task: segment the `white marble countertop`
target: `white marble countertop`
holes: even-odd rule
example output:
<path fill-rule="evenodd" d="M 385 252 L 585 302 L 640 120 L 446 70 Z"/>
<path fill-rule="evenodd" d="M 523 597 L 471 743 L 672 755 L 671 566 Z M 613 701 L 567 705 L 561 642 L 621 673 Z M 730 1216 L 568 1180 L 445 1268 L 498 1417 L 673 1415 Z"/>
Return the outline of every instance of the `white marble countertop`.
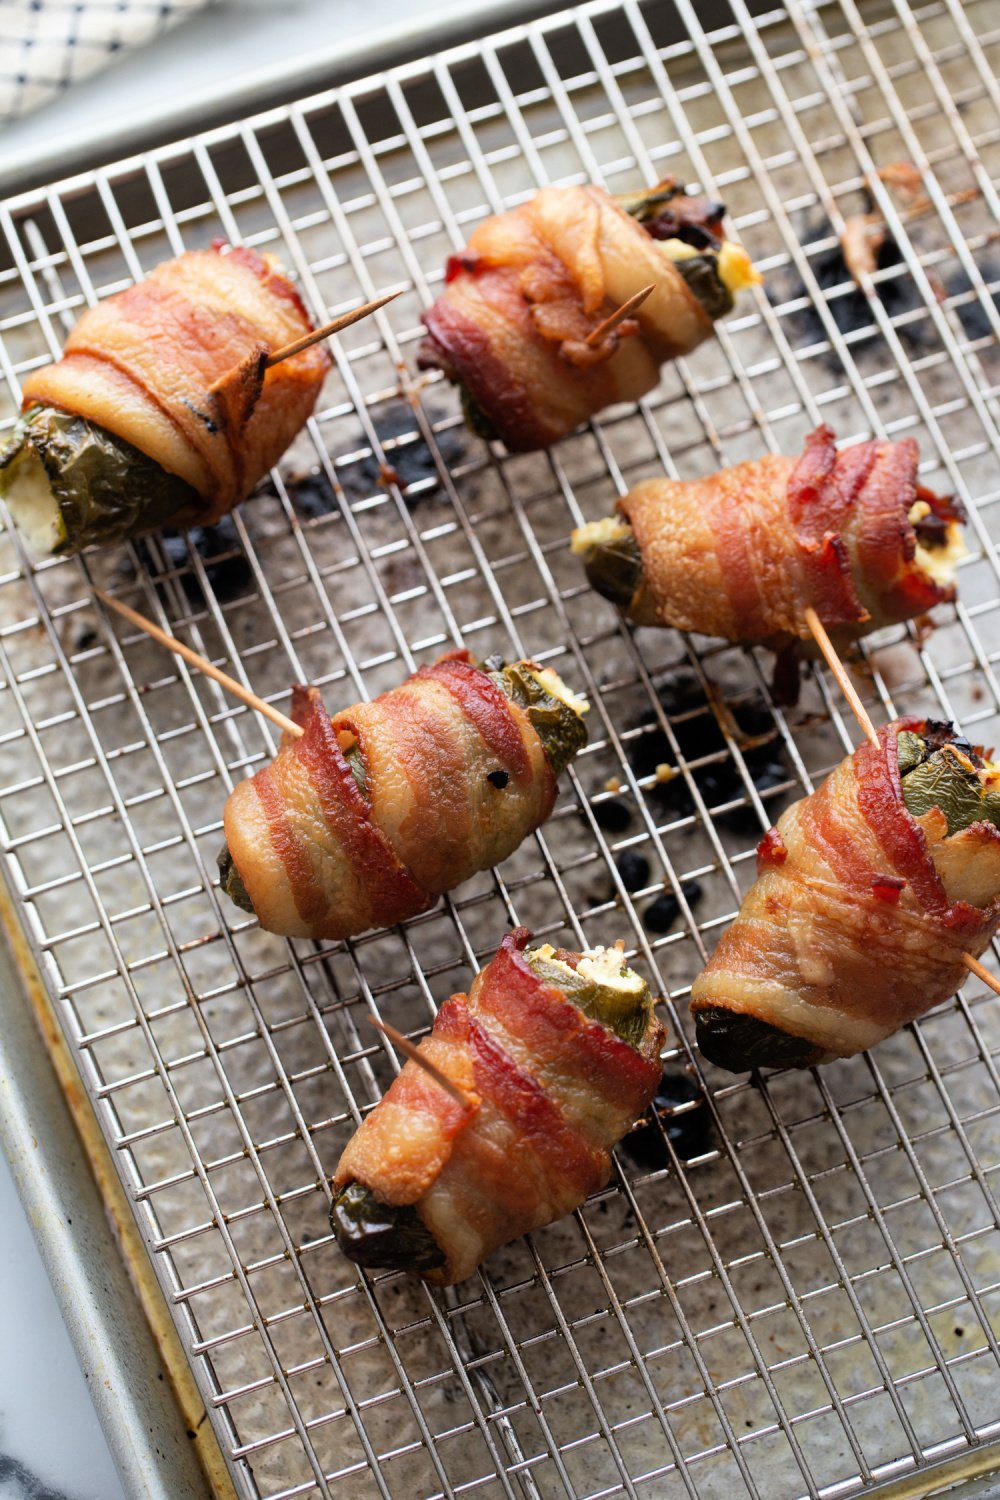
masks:
<path fill-rule="evenodd" d="M 0 1472 L 0 1500 L 124 1500 L 125 1494 L 88 1394 L 87 1387 L 4 1156 L 0 1153 Z"/>

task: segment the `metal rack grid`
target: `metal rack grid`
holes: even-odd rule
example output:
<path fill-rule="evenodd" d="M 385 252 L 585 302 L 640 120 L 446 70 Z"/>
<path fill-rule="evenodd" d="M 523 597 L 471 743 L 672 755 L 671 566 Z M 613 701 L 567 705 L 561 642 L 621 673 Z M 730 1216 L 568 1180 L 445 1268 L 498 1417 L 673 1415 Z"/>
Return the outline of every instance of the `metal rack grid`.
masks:
<path fill-rule="evenodd" d="M 0 209 L 8 250 L 0 272 L 1 417 L 10 426 L 24 375 L 54 355 L 78 311 L 178 251 L 221 235 L 280 254 L 318 317 L 401 286 L 392 308 L 343 336 L 317 415 L 266 486 L 222 528 L 31 567 L 9 528 L 0 541 L 0 828 L 8 877 L 241 1495 L 598 1496 L 846 1496 L 1000 1437 L 1000 1222 L 997 1211 L 1000 1019 L 979 984 L 868 1055 L 818 1072 L 736 1080 L 701 1063 L 685 1011 L 689 985 L 750 880 L 758 833 L 855 738 L 832 684 L 813 667 L 796 711 L 770 705 L 766 656 L 655 631 L 633 637 L 584 588 L 566 536 L 639 478 L 658 471 L 688 476 L 775 448 L 793 452 L 820 419 L 848 442 L 873 432 L 920 437 L 925 481 L 957 491 L 973 516 L 959 604 L 939 611 L 933 633 L 896 628 L 871 642 L 862 693 L 876 718 L 902 708 L 951 716 L 984 742 L 1000 739 L 998 508 L 1000 32 L 988 1 L 794 6 L 752 14 L 735 0 L 725 23 L 706 33 L 691 2 L 584 6 L 11 200 Z M 397 1066 L 364 1020 L 373 1011 L 417 1037 L 518 918 L 545 936 L 580 943 L 623 937 L 669 1001 L 672 1066 L 686 1065 L 706 1091 L 676 1114 L 710 1113 L 711 1131 L 652 1171 L 620 1151 L 611 1185 L 571 1218 L 497 1254 L 474 1280 L 442 1295 L 395 1275 L 361 1276 L 340 1257 L 329 1233 L 327 1173 Z M 331 706 L 374 694 L 450 645 L 527 652 L 553 664 L 593 700 L 591 739 L 544 830 L 506 864 L 408 925 L 344 945 L 282 944 L 219 897 L 213 864 L 225 794 L 274 752 L 269 725 L 95 610 L 90 581 L 114 590 L 280 705 L 296 678 L 318 682 Z M 619 192 L 670 172 L 723 198 L 766 283 L 639 408 L 612 411 L 547 455 L 508 458 L 467 435 L 448 387 L 413 375 L 420 312 L 440 289 L 444 258 L 483 217 L 549 181 L 598 180 Z M 907 224 L 877 179 L 873 190 L 901 251 L 862 296 L 837 261 L 837 234 L 875 167 L 907 157 L 921 168 L 934 211 Z M 665 888 L 676 896 L 676 922 L 655 932 L 648 909 Z M 658 755 L 681 772 L 664 791 L 654 768 Z"/>

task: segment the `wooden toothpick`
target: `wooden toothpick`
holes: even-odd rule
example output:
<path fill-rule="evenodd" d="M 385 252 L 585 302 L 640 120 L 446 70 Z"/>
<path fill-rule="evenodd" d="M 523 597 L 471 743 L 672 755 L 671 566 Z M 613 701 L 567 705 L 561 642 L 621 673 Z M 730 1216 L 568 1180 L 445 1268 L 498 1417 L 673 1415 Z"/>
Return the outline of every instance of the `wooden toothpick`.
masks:
<path fill-rule="evenodd" d="M 963 953 L 962 958 L 964 964 L 968 971 L 977 977 L 996 994 L 1000 996 L 1000 981 L 977 959 L 968 953 Z"/>
<path fill-rule="evenodd" d="M 876 746 L 879 742 L 876 730 L 826 630 L 815 609 L 808 605 L 805 610 L 805 619 L 822 654 L 866 737 Z"/>
<path fill-rule="evenodd" d="M 418 1047 L 394 1027 L 375 1016 L 369 1015 L 368 1020 L 391 1041 L 394 1046 L 410 1060 L 420 1067 L 446 1092 L 467 1111 L 476 1107 L 476 1101 L 469 1096 L 451 1080 L 448 1076 L 420 1051 Z"/>
<path fill-rule="evenodd" d="M 265 368 L 270 368 L 363 319 L 401 295 L 401 289 L 367 303 L 356 309 L 333 320 L 270 354 L 265 362 Z"/>
<path fill-rule="evenodd" d="M 120 615 L 167 649 L 185 660 L 205 675 L 213 679 L 228 692 L 259 712 L 284 731 L 296 737 L 302 737 L 302 728 L 271 705 L 247 689 L 238 681 L 222 671 L 205 658 L 120 600 L 94 587 L 93 593 L 105 606 Z"/>
<path fill-rule="evenodd" d="M 873 724 L 820 618 L 812 606 L 807 606 L 805 612 L 806 621 L 823 656 L 849 704 L 861 728 L 872 743 L 878 746 L 879 740 Z M 1000 995 L 1000 981 L 978 960 L 968 953 L 963 953 L 962 960 L 967 970 L 976 976 L 996 994 Z"/>
<path fill-rule="evenodd" d="M 596 347 L 641 305 L 656 288 L 656 283 L 651 283 L 626 300 L 623 304 L 587 334 L 584 341 L 588 347 Z"/>

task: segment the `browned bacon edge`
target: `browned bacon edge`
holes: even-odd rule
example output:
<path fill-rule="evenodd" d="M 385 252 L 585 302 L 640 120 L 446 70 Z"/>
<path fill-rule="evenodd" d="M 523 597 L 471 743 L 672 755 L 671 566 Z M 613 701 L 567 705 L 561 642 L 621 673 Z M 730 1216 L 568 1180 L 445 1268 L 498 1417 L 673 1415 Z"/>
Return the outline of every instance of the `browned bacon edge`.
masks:
<path fill-rule="evenodd" d="M 867 740 L 852 754 L 859 809 L 885 856 L 889 869 L 873 867 L 852 841 L 842 836 L 830 778 L 803 803 L 799 822 L 810 848 L 817 849 L 849 890 L 867 899 L 879 893 L 876 887 L 897 879 L 903 881 L 928 917 L 971 946 L 990 934 L 1000 913 L 1000 898 L 991 908 L 981 909 L 964 902 L 951 903 L 932 859 L 928 838 L 905 805 L 899 768 L 897 738 L 903 732 L 925 733 L 927 720 L 912 716 L 892 721 L 878 730 L 878 746 Z M 777 830 L 771 830 L 760 843 L 757 856 L 765 863 L 781 862 L 782 845 Z"/>
<path fill-rule="evenodd" d="M 414 676 L 418 679 L 432 679 L 440 682 L 457 702 L 466 718 L 472 723 L 491 752 L 497 756 L 518 782 L 530 778 L 531 763 L 512 711 L 513 705 L 504 691 L 487 672 L 473 664 L 470 653 L 466 650 L 457 650 L 441 657 L 431 665 L 419 669 Z"/>
<path fill-rule="evenodd" d="M 292 716 L 305 732 L 291 747 L 306 772 L 323 819 L 347 853 L 354 871 L 362 881 L 371 911 L 371 926 L 391 925 L 428 909 L 435 898 L 422 889 L 394 852 L 392 845 L 373 821 L 371 807 L 359 788 L 318 690 L 297 685 L 293 689 Z M 255 776 L 252 783 L 262 804 L 272 844 L 286 871 L 296 907 L 304 921 L 314 921 L 326 911 L 328 898 L 316 883 L 308 853 L 293 832 L 268 767 Z"/>
<path fill-rule="evenodd" d="M 873 439 L 838 452 L 832 430 L 823 424 L 811 434 L 788 482 L 788 510 L 800 556 L 810 581 L 815 608 L 826 625 L 863 621 L 866 617 L 851 575 L 851 562 L 841 533 L 855 506 L 861 504 L 864 518 L 859 526 L 859 564 L 871 593 L 881 596 L 897 618 L 911 618 L 954 596 L 954 588 L 939 585 L 926 575 L 902 571 L 902 564 L 912 561 L 917 547 L 908 511 L 919 495 L 941 521 L 965 519 L 962 509 L 953 499 L 939 496 L 917 484 L 919 447 L 912 437 L 888 444 Z M 877 478 L 873 471 L 880 449 L 883 462 Z"/>
<path fill-rule="evenodd" d="M 295 433 L 281 433 L 281 396 L 304 421 L 303 393 L 317 392 L 332 358 L 321 345 L 266 372 L 267 344 L 254 339 L 253 319 L 237 312 L 221 317 L 198 302 L 192 289 L 179 288 L 155 273 L 85 313 L 69 336 L 61 360 L 34 373 L 25 383 L 23 406 L 45 402 L 87 418 L 86 402 L 80 398 L 78 377 L 70 382 L 68 399 L 62 387 L 71 367 L 101 386 L 101 416 L 113 391 L 121 409 L 141 414 L 141 429 L 149 439 L 151 412 L 192 452 L 201 481 L 196 484 L 193 471 L 186 476 L 205 503 L 204 521 L 215 521 L 245 495 L 260 475 L 248 472 L 242 439 L 266 389 L 271 401 L 261 411 L 270 445 L 281 449 Z M 224 240 L 215 240 L 207 251 L 189 253 L 207 275 L 213 253 L 243 267 L 259 281 L 261 296 L 290 304 L 303 335 L 314 327 L 299 294 L 284 275 L 253 250 L 242 246 L 227 249 Z M 174 365 L 180 369 L 194 357 L 204 382 L 203 395 L 195 400 L 161 388 Z M 120 348 L 106 345 L 110 318 L 119 326 L 134 328 L 134 357 L 125 359 Z M 130 441 L 134 436 L 125 422 L 118 435 Z M 154 436 L 153 449 L 163 446 Z M 172 261 L 155 270 L 169 270 Z M 152 360 L 144 358 L 144 343 Z"/>
<path fill-rule="evenodd" d="M 485 1015 L 495 1015 L 502 1025 L 520 1035 L 534 1055 L 554 1055 L 571 1046 L 579 1068 L 593 1079 L 613 1079 L 616 1093 L 637 1116 L 642 1111 L 661 1074 L 658 1056 L 663 1036 L 662 1027 L 647 1039 L 643 1050 L 635 1049 L 566 999 L 559 989 L 540 980 L 523 956 L 532 934 L 520 927 L 505 937 L 492 963 L 483 971 L 475 997 L 478 1009 Z"/>
<path fill-rule="evenodd" d="M 561 1184 L 560 1198 L 568 1185 L 579 1203 L 608 1179 L 612 1141 L 597 1146 L 574 1127 L 532 1073 L 515 1061 L 490 1031 L 491 1016 L 541 1062 L 555 1062 L 568 1087 L 586 1086 L 608 1101 L 617 1114 L 632 1119 L 648 1106 L 660 1077 L 659 1051 L 665 1034 L 659 1022 L 652 1022 L 638 1051 L 588 1017 L 555 986 L 539 978 L 523 956 L 532 934 L 522 927 L 507 934 L 493 960 L 475 979 L 470 996 L 454 995 L 439 1009 L 430 1040 L 457 1043 L 449 1073 L 471 1097 L 465 1110 L 412 1063 L 408 1063 L 346 1149 L 334 1177 L 335 1189 L 354 1179 L 366 1183 L 384 1202 L 416 1204 L 436 1179 L 463 1131 L 471 1129 L 485 1100 L 512 1124 L 541 1164 L 546 1175 Z M 368 1133 L 374 1145 L 380 1134 L 379 1110 L 390 1101 L 395 1110 L 410 1107 L 434 1118 L 436 1129 L 422 1124 L 418 1144 L 408 1152 L 405 1138 L 399 1139 L 388 1164 L 362 1138 Z"/>
<path fill-rule="evenodd" d="M 963 952 L 981 953 L 1000 923 L 1000 895 L 984 908 L 950 899 L 937 870 L 926 833 L 906 807 L 898 759 L 898 737 L 902 732 L 926 733 L 929 721 L 910 715 L 880 727 L 876 743 L 866 741 L 848 758 L 857 806 L 844 806 L 836 788 L 851 785 L 836 771 L 814 792 L 794 807 L 794 824 L 798 849 L 793 870 L 790 851 L 777 827 L 767 831 L 758 847 L 758 876 L 772 869 L 787 873 L 806 890 L 821 925 L 827 903 L 838 904 L 830 889 L 831 872 L 846 905 L 878 915 L 882 959 L 872 959 L 864 993 L 851 1003 L 837 1003 L 836 1011 L 885 1034 L 947 997 L 950 989 L 925 995 L 908 987 L 906 963 L 909 942 L 937 965 L 941 985 L 961 983 Z M 757 980 L 794 998 L 798 989 L 810 987 L 799 971 L 795 942 L 787 948 L 777 933 L 785 927 L 787 912 L 779 883 L 764 896 L 754 887 L 693 988 L 691 1007 L 693 1014 L 722 1005 L 736 1013 L 756 1014 L 752 986 Z M 873 836 L 878 853 L 864 852 L 850 830 L 859 815 Z M 895 929 L 885 911 L 899 905 L 904 892 L 917 908 L 907 905 Z M 721 973 L 735 980 L 733 993 L 726 997 L 713 983 Z M 864 955 L 864 938 L 857 951 L 844 956 L 855 968 Z M 803 1026 L 800 1033 L 823 1049 L 825 1042 Z M 767 1020 L 781 1029 L 780 1012 L 769 1009 Z M 891 963 L 891 972 L 880 982 L 878 963 Z M 825 1059 L 859 1049 L 837 1046 Z M 991 824 L 978 824 L 992 839 L 1000 834 Z M 823 863 L 818 873 L 811 868 L 810 856 Z M 768 943 L 768 926 L 777 931 L 773 945 Z"/>
<path fill-rule="evenodd" d="M 928 914 L 971 946 L 986 942 L 1000 918 L 1000 897 L 988 908 L 979 908 L 965 902 L 950 902 L 931 857 L 927 836 L 906 807 L 899 767 L 897 740 L 900 733 L 911 731 L 919 735 L 926 731 L 927 721 L 914 715 L 893 721 L 878 730 L 878 747 L 866 740 L 854 754 L 859 807 L 898 876 L 902 878 Z"/>
<path fill-rule="evenodd" d="M 439 369 L 451 381 L 462 385 L 510 452 L 533 451 L 551 444 L 554 435 L 540 419 L 528 391 L 518 378 L 514 361 L 501 358 L 496 352 L 489 332 L 456 308 L 444 294 L 422 316 L 427 331 L 416 360 L 420 369 Z M 471 258 L 461 268 L 475 274 L 483 301 L 497 307 L 529 344 L 538 336 L 519 284 L 519 271 L 515 268 L 486 266 Z"/>

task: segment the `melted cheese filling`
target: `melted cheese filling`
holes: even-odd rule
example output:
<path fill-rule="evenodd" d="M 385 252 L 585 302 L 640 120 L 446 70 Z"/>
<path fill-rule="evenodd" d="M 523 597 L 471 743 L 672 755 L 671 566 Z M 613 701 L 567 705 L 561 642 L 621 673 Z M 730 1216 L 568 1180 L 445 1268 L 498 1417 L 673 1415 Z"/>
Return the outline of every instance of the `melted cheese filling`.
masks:
<path fill-rule="evenodd" d="M 65 539 L 65 527 L 45 468 L 33 451 L 23 453 L 10 468 L 4 496 L 9 512 L 28 548 L 36 555 L 50 555 Z"/>
<path fill-rule="evenodd" d="M 645 981 L 624 963 L 622 945 L 611 947 L 600 947 L 582 952 L 575 971 L 580 976 L 624 996 L 642 998 L 646 988 Z M 555 949 L 548 943 L 530 951 L 555 967 L 564 970 L 570 977 L 574 972 L 573 968 L 557 957 Z"/>
<path fill-rule="evenodd" d="M 552 667 L 532 671 L 531 675 L 537 680 L 549 696 L 563 703 L 580 717 L 589 712 L 590 705 L 587 699 L 573 692 L 562 680 Z"/>
<path fill-rule="evenodd" d="M 718 253 L 717 268 L 719 276 L 729 292 L 734 296 L 739 292 L 761 282 L 763 278 L 753 265 L 748 254 L 744 248 L 728 240 L 724 240 Z"/>
<path fill-rule="evenodd" d="M 732 296 L 745 289 L 762 281 L 761 274 L 754 268 L 746 249 L 725 239 L 717 252 L 716 267 L 719 278 Z M 677 238 L 671 238 L 661 242 L 661 247 L 671 261 L 678 261 L 695 258 L 706 253 Z"/>
<path fill-rule="evenodd" d="M 968 553 L 960 523 L 952 521 L 947 524 L 944 539 L 940 546 L 929 547 L 918 539 L 915 560 L 916 565 L 939 587 L 949 587 L 954 583 L 958 564 Z M 910 524 L 914 525 L 931 513 L 931 506 L 924 500 L 917 500 L 909 510 L 908 517 Z"/>
<path fill-rule="evenodd" d="M 597 521 L 587 523 L 575 529 L 571 536 L 571 551 L 574 555 L 585 556 L 599 547 L 612 544 L 625 538 L 631 531 L 631 527 L 625 522 L 614 516 L 609 516 Z"/>

